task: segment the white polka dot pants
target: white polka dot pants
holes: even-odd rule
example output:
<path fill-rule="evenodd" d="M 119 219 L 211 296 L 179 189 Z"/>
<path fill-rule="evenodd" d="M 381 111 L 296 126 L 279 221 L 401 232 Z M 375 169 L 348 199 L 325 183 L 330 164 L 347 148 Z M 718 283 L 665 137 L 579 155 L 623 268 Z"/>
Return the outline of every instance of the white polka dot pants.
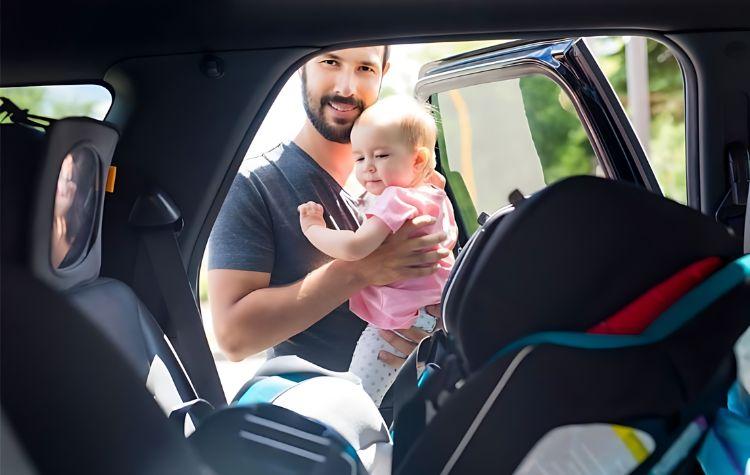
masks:
<path fill-rule="evenodd" d="M 379 329 L 372 325 L 368 325 L 360 337 L 355 348 L 349 370 L 361 379 L 363 387 L 379 408 L 385 394 L 395 379 L 399 369 L 389 366 L 377 358 L 380 351 L 384 350 L 402 357 L 406 356 L 386 342 L 378 333 Z"/>

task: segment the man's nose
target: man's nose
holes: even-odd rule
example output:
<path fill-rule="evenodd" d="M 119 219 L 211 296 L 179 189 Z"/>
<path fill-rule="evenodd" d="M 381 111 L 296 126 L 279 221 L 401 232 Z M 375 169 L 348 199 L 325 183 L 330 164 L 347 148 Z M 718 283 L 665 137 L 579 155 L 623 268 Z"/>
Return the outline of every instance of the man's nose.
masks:
<path fill-rule="evenodd" d="M 354 76 L 353 72 L 347 71 L 343 71 L 337 76 L 336 87 L 336 94 L 343 97 L 347 97 L 352 96 L 354 92 L 356 87 L 356 79 Z"/>

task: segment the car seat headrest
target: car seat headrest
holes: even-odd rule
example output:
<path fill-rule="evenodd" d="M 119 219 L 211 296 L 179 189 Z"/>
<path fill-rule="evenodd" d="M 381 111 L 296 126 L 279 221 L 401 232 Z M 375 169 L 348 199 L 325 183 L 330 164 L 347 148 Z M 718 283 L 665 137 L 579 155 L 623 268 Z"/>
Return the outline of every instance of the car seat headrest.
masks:
<path fill-rule="evenodd" d="M 43 133 L 25 124 L 4 124 L 2 129 L 3 137 L 3 220 L 7 209 L 14 222 L 14 226 L 3 225 L 3 239 L 20 240 L 7 246 L 3 243 L 4 257 L 7 252 L 12 259 L 29 266 L 33 273 L 53 287 L 62 290 L 95 278 L 99 275 L 101 260 L 101 244 L 100 237 L 105 181 L 118 136 L 113 128 L 93 119 L 76 117 L 52 121 Z"/>
<path fill-rule="evenodd" d="M 55 288 L 63 290 L 93 279 L 99 275 L 101 263 L 101 224 L 106 180 L 113 153 L 118 139 L 118 134 L 113 128 L 99 121 L 79 117 L 57 120 L 47 131 L 46 150 L 35 192 L 36 200 L 32 225 L 32 270 L 36 275 Z"/>
<path fill-rule="evenodd" d="M 469 369 L 481 366 L 495 351 L 524 336 L 543 331 L 586 331 L 677 271 L 702 258 L 713 256 L 728 260 L 741 254 L 741 243 L 722 226 L 697 211 L 628 184 L 592 177 L 573 177 L 554 184 L 518 204 L 516 210 L 501 219 L 493 217 L 478 231 L 460 259 L 444 292 L 444 309 L 445 325 Z"/>

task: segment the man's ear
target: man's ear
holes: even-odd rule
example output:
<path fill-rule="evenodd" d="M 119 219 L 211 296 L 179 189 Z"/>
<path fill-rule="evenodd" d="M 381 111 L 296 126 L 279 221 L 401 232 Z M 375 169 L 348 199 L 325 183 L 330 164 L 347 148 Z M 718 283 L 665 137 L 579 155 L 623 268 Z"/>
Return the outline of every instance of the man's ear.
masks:
<path fill-rule="evenodd" d="M 390 62 L 387 62 L 384 66 L 382 70 L 382 76 L 383 76 L 389 71 L 390 67 Z"/>

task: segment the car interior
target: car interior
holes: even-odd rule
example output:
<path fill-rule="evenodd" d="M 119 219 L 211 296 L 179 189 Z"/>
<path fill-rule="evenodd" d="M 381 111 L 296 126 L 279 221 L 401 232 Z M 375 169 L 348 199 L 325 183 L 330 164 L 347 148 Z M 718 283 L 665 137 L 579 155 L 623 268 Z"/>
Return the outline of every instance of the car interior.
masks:
<path fill-rule="evenodd" d="M 0 316 L 2 473 L 349 473 L 353 474 L 472 473 L 746 473 L 750 468 L 750 395 L 734 345 L 750 327 L 750 71 L 750 4 L 740 1 L 571 2 L 361 2 L 260 1 L 250 3 L 224 2 L 44 5 L 15 2 L 3 4 L 0 87 L 61 84 L 95 84 L 107 88 L 114 100 L 104 120 L 81 117 L 51 118 L 0 98 L 2 301 Z M 441 118 L 437 154 L 460 229 L 460 248 L 441 302 L 445 329 L 424 340 L 408 359 L 391 389 L 392 411 L 385 420 L 352 380 L 314 365 L 267 365 L 227 401 L 202 323 L 198 276 L 210 232 L 250 144 L 287 79 L 309 58 L 326 51 L 358 46 L 476 39 L 515 40 L 424 64 L 414 92 Z M 462 90 L 469 106 L 490 104 L 474 92 L 504 83 L 520 89 L 541 77 L 563 90 L 591 143 L 592 167 L 586 174 L 552 179 L 534 168 L 524 181 L 482 174 L 508 206 L 489 208 L 469 199 L 471 182 L 455 160 L 454 91 Z M 583 38 L 606 35 L 639 35 L 660 41 L 677 59 L 684 77 L 686 204 L 666 198 L 628 116 Z M 507 136 L 522 148 L 524 136 L 509 128 Z M 495 109 L 509 115 L 512 105 Z"/>

